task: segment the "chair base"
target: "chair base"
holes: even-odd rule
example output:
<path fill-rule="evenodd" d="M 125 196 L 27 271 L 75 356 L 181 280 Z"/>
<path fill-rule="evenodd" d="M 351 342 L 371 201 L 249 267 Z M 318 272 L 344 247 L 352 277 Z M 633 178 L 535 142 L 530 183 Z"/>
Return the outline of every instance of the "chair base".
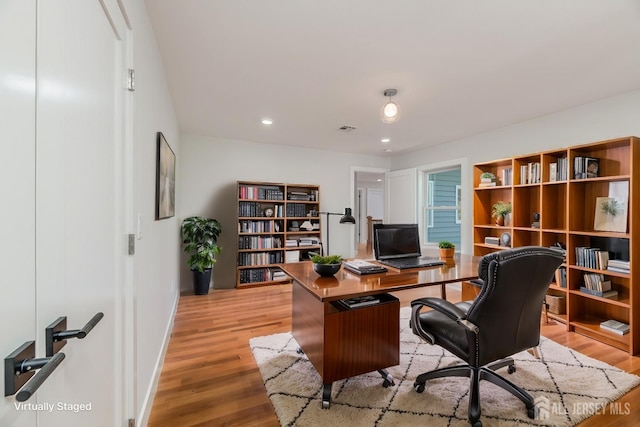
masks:
<path fill-rule="evenodd" d="M 446 377 L 466 377 L 470 378 L 470 393 L 469 400 L 468 417 L 470 424 L 478 427 L 482 425 L 479 420 L 481 413 L 479 391 L 479 382 L 482 380 L 487 380 L 509 392 L 523 402 L 527 409 L 527 416 L 532 419 L 535 418 L 535 406 L 533 397 L 527 392 L 521 388 L 493 371 L 507 366 L 510 374 L 516 370 L 513 358 L 505 358 L 481 367 L 475 367 L 468 365 L 460 365 L 442 368 L 424 373 L 418 376 L 414 384 L 414 388 L 418 393 L 422 393 L 425 388 L 425 382 L 432 379 Z"/>

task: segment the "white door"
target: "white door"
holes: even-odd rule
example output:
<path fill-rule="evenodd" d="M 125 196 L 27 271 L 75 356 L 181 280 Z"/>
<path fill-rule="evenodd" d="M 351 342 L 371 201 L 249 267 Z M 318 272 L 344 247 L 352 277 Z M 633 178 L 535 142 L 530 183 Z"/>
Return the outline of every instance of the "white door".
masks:
<path fill-rule="evenodd" d="M 36 278 L 37 343 L 42 354 L 45 327 L 60 316 L 66 316 L 68 329 L 80 329 L 99 311 L 105 316 L 84 339 L 70 339 L 62 350 L 67 357 L 36 394 L 36 402 L 56 405 L 51 412 L 38 411 L 38 426 L 104 426 L 125 425 L 117 403 L 122 394 L 121 355 L 122 337 L 118 332 L 121 304 L 122 255 L 126 248 L 123 229 L 123 205 L 121 192 L 123 83 L 122 48 L 105 5 L 116 3 L 96 0 L 43 0 L 38 2 L 38 55 L 36 174 Z"/>
<path fill-rule="evenodd" d="M 35 38 L 36 12 L 36 0 L 3 0 L 0 4 L 0 92 L 0 127 L 2 135 L 0 142 L 2 165 L 0 169 L 0 237 L 0 355 L 3 359 L 26 341 L 36 340 L 35 313 L 35 229 L 35 68 L 36 42 Z M 0 403 L 0 425 L 4 427 L 18 427 L 35 425 L 35 412 L 16 409 L 14 396 L 6 396 Z M 2 373 L 4 379 L 4 367 Z"/>
<path fill-rule="evenodd" d="M 414 167 L 410 169 L 400 170 L 386 173 L 386 189 L 385 222 L 390 224 L 417 223 L 417 171 Z"/>

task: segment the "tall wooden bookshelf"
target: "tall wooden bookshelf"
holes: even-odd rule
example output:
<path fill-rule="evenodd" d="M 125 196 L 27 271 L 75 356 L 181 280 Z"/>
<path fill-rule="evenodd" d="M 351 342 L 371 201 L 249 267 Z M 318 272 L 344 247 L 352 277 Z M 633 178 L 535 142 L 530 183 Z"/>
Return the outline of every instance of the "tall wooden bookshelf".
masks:
<path fill-rule="evenodd" d="M 573 331 L 635 354 L 640 353 L 640 282 L 640 218 L 634 207 L 640 200 L 640 140 L 636 137 L 626 137 L 487 162 L 474 165 L 474 201 L 473 250 L 475 255 L 482 255 L 507 248 L 501 245 L 487 243 L 487 236 L 500 238 L 507 232 L 512 247 L 535 245 L 550 247 L 559 243 L 566 248 L 565 262 L 561 268 L 566 272 L 566 280 L 560 280 L 560 272 L 556 275 L 557 279 L 550 287 L 549 295 L 562 302 L 561 311 L 565 314 L 548 314 L 554 319 L 565 324 L 568 331 Z M 596 199 L 609 196 L 613 186 L 627 186 L 627 223 L 625 231 L 601 231 L 602 227 L 595 228 L 596 210 L 601 208 Z M 600 266 L 585 267 L 579 258 L 580 248 L 592 248 L 607 251 L 610 258 L 629 262 L 629 272 L 613 271 Z M 585 283 L 585 274 L 598 273 L 618 291 L 618 297 L 604 298 L 588 294 L 580 289 Z M 502 226 L 495 225 L 491 214 L 493 204 L 499 201 L 512 202 L 511 220 Z M 629 333 L 620 335 L 601 329 L 600 322 L 612 319 L 631 325 Z M 588 158 L 596 158 L 599 164 L 598 176 L 575 175 Z M 495 186 L 480 186 L 482 172 L 491 172 L 498 178 Z M 540 213 L 539 224 L 534 224 L 533 212 Z"/>
<path fill-rule="evenodd" d="M 319 211 L 320 201 L 319 185 L 245 181 L 237 181 L 238 233 L 238 250 L 236 284 L 237 288 L 269 285 L 288 282 L 292 280 L 278 267 L 279 263 L 300 261 L 308 258 L 309 251 L 321 252 L 321 229 L 319 216 L 310 216 L 312 211 Z"/>

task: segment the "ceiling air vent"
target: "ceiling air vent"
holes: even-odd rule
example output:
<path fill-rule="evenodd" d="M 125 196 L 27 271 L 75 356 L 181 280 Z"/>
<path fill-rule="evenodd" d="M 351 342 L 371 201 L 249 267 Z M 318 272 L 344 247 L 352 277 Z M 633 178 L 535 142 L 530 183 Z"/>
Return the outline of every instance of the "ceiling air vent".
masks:
<path fill-rule="evenodd" d="M 346 132 L 350 132 L 356 130 L 356 127 L 347 125 L 344 125 L 340 127 L 339 130 Z"/>

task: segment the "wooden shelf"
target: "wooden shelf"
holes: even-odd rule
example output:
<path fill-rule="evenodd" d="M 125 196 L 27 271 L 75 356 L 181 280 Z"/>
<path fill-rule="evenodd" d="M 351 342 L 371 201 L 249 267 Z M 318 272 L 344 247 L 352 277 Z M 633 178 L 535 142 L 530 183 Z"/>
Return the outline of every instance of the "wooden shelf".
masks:
<path fill-rule="evenodd" d="M 473 255 L 483 255 L 506 248 L 484 244 L 485 237 L 499 237 L 505 231 L 511 233 L 511 244 L 515 247 L 529 245 L 551 246 L 558 241 L 566 246 L 567 289 L 553 284 L 548 289 L 552 295 L 565 295 L 566 315 L 547 314 L 552 318 L 568 325 L 568 329 L 624 350 L 632 354 L 640 354 L 640 283 L 633 276 L 633 271 L 640 271 L 640 261 L 632 259 L 628 255 L 640 253 L 640 223 L 632 206 L 640 201 L 640 140 L 636 137 L 625 137 L 476 164 L 473 168 L 474 202 Z M 626 232 L 596 231 L 594 227 L 597 197 L 607 197 L 611 182 L 628 182 L 630 191 L 627 201 L 628 223 Z M 577 265 L 577 247 L 590 247 L 610 251 L 610 257 L 630 260 L 630 273 L 624 273 L 586 267 Z M 584 274 L 602 274 L 620 294 L 617 299 L 599 297 L 578 291 L 584 283 Z M 599 159 L 598 177 L 575 179 L 574 164 L 578 157 L 591 157 Z M 512 202 L 511 224 L 505 228 L 492 225 L 491 208 L 498 201 Z M 504 170 L 510 170 L 511 182 L 493 187 L 479 188 L 480 176 L 483 172 L 505 175 Z M 630 332 L 622 336 L 600 329 L 599 324 L 609 318 L 630 324 Z M 533 212 L 540 212 L 540 228 L 531 227 Z M 561 163 L 566 179 L 550 174 L 551 170 L 559 171 Z"/>
<path fill-rule="evenodd" d="M 304 237 L 321 238 L 320 216 L 310 216 L 311 211 L 320 211 L 319 186 L 315 185 L 251 181 L 237 181 L 238 236 L 238 250 L 236 287 L 240 288 L 272 285 L 290 282 L 290 278 L 271 280 L 264 280 L 277 271 L 281 271 L 280 265 L 286 261 L 295 251 L 299 251 L 298 260 L 307 258 L 308 251 L 320 251 L 321 244 L 290 247 L 285 246 L 287 240 L 299 240 Z M 319 227 L 312 230 L 288 231 L 293 227 L 297 228 L 306 220 Z M 270 248 L 260 248 L 262 239 L 274 239 L 266 244 Z"/>

